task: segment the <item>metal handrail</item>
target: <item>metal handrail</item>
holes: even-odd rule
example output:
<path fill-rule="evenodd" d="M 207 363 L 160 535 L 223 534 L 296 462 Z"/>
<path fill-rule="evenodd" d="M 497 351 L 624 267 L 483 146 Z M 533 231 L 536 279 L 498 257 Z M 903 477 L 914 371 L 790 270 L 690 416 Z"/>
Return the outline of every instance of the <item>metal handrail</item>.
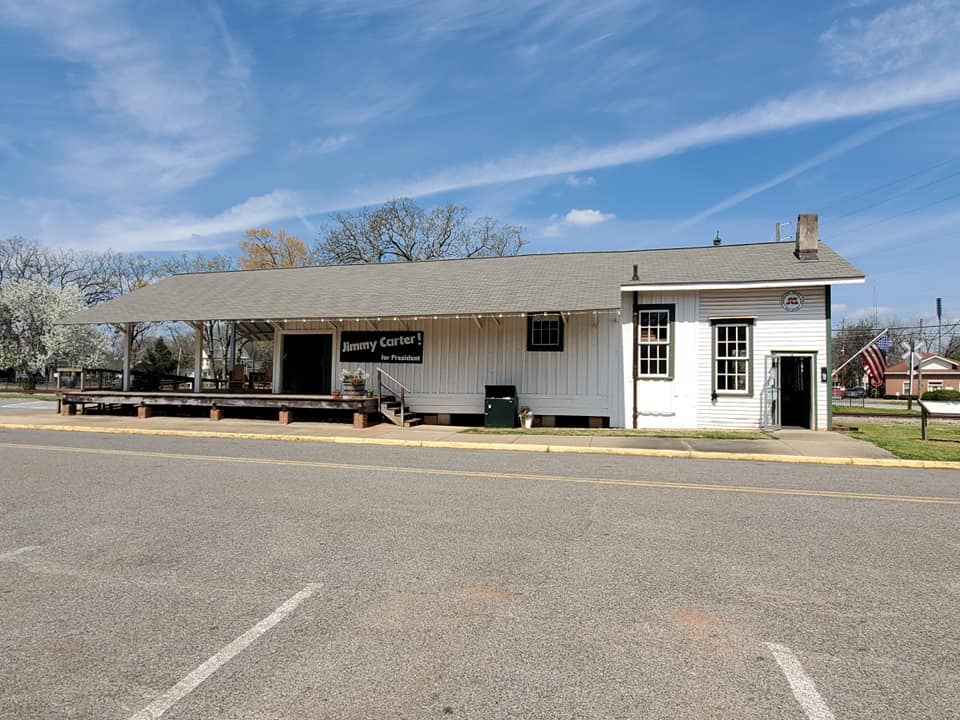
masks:
<path fill-rule="evenodd" d="M 377 374 L 378 392 L 378 410 L 382 415 L 383 401 L 383 388 L 385 384 L 387 388 L 392 393 L 399 392 L 400 398 L 400 424 L 403 428 L 405 420 L 405 394 L 408 389 L 399 381 L 381 368 L 377 367 L 376 370 Z M 399 390 L 390 386 L 390 384 L 384 382 L 384 376 L 395 384 Z"/>

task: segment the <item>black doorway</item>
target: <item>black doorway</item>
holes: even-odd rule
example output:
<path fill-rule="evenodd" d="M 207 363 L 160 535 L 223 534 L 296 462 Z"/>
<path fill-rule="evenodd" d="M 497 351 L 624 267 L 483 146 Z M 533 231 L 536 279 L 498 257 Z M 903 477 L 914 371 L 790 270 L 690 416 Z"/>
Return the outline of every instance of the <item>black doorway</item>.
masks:
<path fill-rule="evenodd" d="M 332 334 L 289 334 L 283 336 L 282 392 L 286 394 L 316 394 L 325 395 L 331 393 L 332 350 Z"/>
<path fill-rule="evenodd" d="M 808 356 L 781 356 L 779 360 L 780 364 L 780 381 L 781 425 L 811 429 L 812 389 L 812 373 L 813 359 Z"/>

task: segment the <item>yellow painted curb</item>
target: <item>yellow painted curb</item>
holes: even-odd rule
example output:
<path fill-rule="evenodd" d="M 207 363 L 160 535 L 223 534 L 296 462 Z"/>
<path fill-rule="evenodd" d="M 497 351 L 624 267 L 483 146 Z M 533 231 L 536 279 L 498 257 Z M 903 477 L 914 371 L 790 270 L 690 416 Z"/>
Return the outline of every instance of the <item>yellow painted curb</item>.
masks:
<path fill-rule="evenodd" d="M 13 423 L 0 423 L 0 429 L 15 430 L 39 430 L 63 432 L 141 436 L 182 437 L 210 439 L 249 440 L 402 447 L 437 449 L 484 450 L 531 452 L 562 454 L 579 454 L 711 460 L 728 460 L 800 464 L 833 465 L 851 465 L 861 467 L 960 470 L 960 462 L 950 461 L 914 460 L 874 458 L 824 457 L 735 452 L 603 447 L 516 443 L 423 440 L 261 433 L 152 428 L 106 427 L 75 425 Z"/>
<path fill-rule="evenodd" d="M 560 454 L 566 453 L 571 454 L 598 454 L 620 456 L 636 456 L 670 458 L 683 458 L 690 459 L 692 451 L 686 450 L 630 448 L 599 447 L 591 446 L 548 445 L 548 452 Z"/>

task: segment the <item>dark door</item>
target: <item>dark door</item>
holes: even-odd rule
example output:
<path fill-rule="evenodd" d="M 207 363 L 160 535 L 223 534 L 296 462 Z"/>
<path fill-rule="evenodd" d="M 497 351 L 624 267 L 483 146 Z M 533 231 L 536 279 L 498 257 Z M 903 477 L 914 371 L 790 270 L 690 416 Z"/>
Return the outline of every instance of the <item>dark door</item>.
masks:
<path fill-rule="evenodd" d="M 780 365 L 781 426 L 811 428 L 812 390 L 812 358 L 805 356 L 781 356 L 779 359 Z"/>
<path fill-rule="evenodd" d="M 331 394 L 332 345 L 332 334 L 291 334 L 283 336 L 282 392 L 286 394 Z"/>

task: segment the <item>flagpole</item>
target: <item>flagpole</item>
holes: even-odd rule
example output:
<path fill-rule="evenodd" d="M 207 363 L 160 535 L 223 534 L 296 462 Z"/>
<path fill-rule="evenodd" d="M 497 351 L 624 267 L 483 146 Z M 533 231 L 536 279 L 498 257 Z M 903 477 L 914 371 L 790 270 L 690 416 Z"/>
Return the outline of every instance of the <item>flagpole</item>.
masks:
<path fill-rule="evenodd" d="M 838 367 L 832 371 L 831 375 L 835 375 L 840 372 L 843 368 L 851 362 L 857 357 L 866 349 L 887 332 L 888 332 L 889 328 L 885 328 L 883 331 L 866 344 L 846 361 Z"/>

